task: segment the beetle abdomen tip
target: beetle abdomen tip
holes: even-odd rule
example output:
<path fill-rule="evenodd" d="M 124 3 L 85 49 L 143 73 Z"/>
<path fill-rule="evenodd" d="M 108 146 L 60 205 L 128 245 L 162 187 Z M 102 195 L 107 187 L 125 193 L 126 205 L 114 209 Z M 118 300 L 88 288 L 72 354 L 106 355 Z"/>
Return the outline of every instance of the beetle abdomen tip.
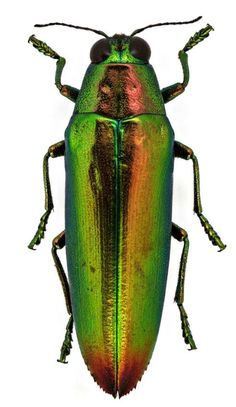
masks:
<path fill-rule="evenodd" d="M 87 366 L 94 380 L 106 393 L 111 394 L 115 398 L 118 396 L 120 398 L 126 395 L 136 388 L 137 384 L 141 379 L 149 363 L 149 357 L 143 357 L 143 358 L 139 356 L 134 358 L 133 357 L 129 358 L 118 366 L 118 368 L 112 366 L 109 360 L 105 358 L 95 357 L 91 357 L 89 361 L 85 360 Z"/>

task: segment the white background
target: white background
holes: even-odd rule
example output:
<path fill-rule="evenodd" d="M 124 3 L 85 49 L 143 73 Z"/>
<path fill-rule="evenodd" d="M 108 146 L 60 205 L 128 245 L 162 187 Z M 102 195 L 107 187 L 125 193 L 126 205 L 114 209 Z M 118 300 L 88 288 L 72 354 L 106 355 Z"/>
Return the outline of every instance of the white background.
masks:
<path fill-rule="evenodd" d="M 4 406 L 88 406 L 159 406 L 164 407 L 235 406 L 236 335 L 235 202 L 235 16 L 232 1 L 216 2 L 204 0 L 195 1 L 173 0 L 136 2 L 120 0 L 116 2 L 104 0 L 95 1 L 13 1 L 9 0 L 1 11 L 1 218 L 1 279 L 0 308 L 1 312 L 0 357 L 1 384 L 0 403 Z M 152 49 L 152 62 L 162 88 L 182 79 L 182 74 L 177 54 L 192 34 L 210 22 L 215 28 L 208 39 L 189 52 L 191 79 L 185 94 L 166 106 L 167 112 L 175 131 L 177 139 L 192 147 L 199 159 L 201 174 L 201 189 L 204 212 L 229 247 L 220 254 L 210 243 L 192 209 L 192 167 L 190 162 L 176 160 L 173 216 L 173 220 L 189 232 L 190 250 L 187 271 L 185 303 L 198 351 L 188 352 L 181 336 L 179 314 L 173 300 L 182 245 L 174 241 L 172 245 L 168 284 L 162 323 L 156 348 L 148 370 L 135 390 L 120 400 L 105 394 L 94 382 L 81 358 L 75 336 L 73 349 L 67 366 L 56 363 L 67 319 L 62 292 L 50 254 L 51 241 L 63 228 L 64 178 L 63 159 L 51 160 L 51 178 L 56 211 L 51 216 L 45 239 L 35 253 L 26 248 L 34 233 L 43 209 L 42 158 L 49 145 L 63 139 L 63 133 L 72 112 L 73 104 L 59 95 L 54 83 L 55 61 L 40 54 L 27 42 L 28 36 L 34 33 L 67 59 L 63 82 L 79 88 L 89 60 L 89 51 L 93 43 L 101 38 L 92 33 L 59 27 L 40 29 L 33 28 L 33 24 L 60 21 L 98 28 L 111 35 L 117 32 L 131 33 L 135 29 L 151 23 L 192 19 L 203 14 L 203 20 L 193 25 L 157 28 L 146 31 L 140 35 L 149 42 Z"/>

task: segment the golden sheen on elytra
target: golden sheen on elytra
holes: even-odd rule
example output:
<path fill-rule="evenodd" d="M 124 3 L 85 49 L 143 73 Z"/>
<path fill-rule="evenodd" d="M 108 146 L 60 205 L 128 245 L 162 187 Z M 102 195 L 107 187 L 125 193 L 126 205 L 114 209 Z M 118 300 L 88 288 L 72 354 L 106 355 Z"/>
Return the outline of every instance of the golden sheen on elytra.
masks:
<path fill-rule="evenodd" d="M 168 266 L 171 229 L 172 178 L 173 164 L 173 132 L 165 112 L 164 105 L 152 65 L 126 64 L 113 63 L 93 65 L 89 67 L 75 107 L 75 113 L 66 132 L 66 187 L 67 191 L 66 212 L 66 246 L 73 312 L 77 334 L 82 354 L 94 378 L 106 391 L 115 395 L 118 390 L 121 396 L 130 391 L 141 377 L 150 359 L 155 343 L 160 323 L 164 298 Z"/>

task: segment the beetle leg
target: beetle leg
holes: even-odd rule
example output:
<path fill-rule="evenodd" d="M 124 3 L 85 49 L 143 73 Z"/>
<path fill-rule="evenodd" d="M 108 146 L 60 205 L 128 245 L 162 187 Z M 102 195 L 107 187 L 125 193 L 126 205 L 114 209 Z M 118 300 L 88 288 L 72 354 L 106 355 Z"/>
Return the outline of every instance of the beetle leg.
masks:
<path fill-rule="evenodd" d="M 176 97 L 183 93 L 189 81 L 189 73 L 188 56 L 186 52 L 182 50 L 178 53 L 183 72 L 183 82 L 181 83 L 179 82 L 167 87 L 162 89 L 161 91 L 164 102 L 165 103 L 166 103 L 172 100 Z"/>
<path fill-rule="evenodd" d="M 49 147 L 49 148 L 43 159 L 43 177 L 44 181 L 45 201 L 45 207 L 46 211 L 45 212 L 40 219 L 40 224 L 39 222 L 38 228 L 33 238 L 28 246 L 30 249 L 34 249 L 34 246 L 40 244 L 41 240 L 44 236 L 44 233 L 46 229 L 46 225 L 51 212 L 54 207 L 53 202 L 50 183 L 49 174 L 49 168 L 48 161 L 50 157 L 54 158 L 64 156 L 65 146 L 64 140 Z"/>
<path fill-rule="evenodd" d="M 75 102 L 79 94 L 79 90 L 76 88 L 72 87 L 68 85 L 62 85 L 61 82 L 61 78 L 62 72 L 64 68 L 66 62 L 65 58 L 60 57 L 58 61 L 57 60 L 57 65 L 55 77 L 55 83 L 61 94 L 69 99 L 74 102 Z"/>
<path fill-rule="evenodd" d="M 194 211 L 200 219 L 201 224 L 213 245 L 219 246 L 220 251 L 224 250 L 226 246 L 222 241 L 218 234 L 213 228 L 207 219 L 202 213 L 202 209 L 200 193 L 200 176 L 198 162 L 197 158 L 194 154 L 192 149 L 183 144 L 179 142 L 175 141 L 174 149 L 175 157 L 183 158 L 183 159 L 187 160 L 191 159 L 193 163 L 194 183 Z"/>
<path fill-rule="evenodd" d="M 62 249 L 65 245 L 65 231 L 63 231 L 57 236 L 53 239 L 52 246 L 52 254 L 58 274 L 59 278 L 61 282 L 65 298 L 66 305 L 68 313 L 68 314 L 72 314 L 69 285 L 67 278 L 60 260 L 57 254 L 57 249 Z"/>
<path fill-rule="evenodd" d="M 209 36 L 210 31 L 214 28 L 207 23 L 207 26 L 197 32 L 191 37 L 182 50 L 180 50 L 178 55 L 181 63 L 184 78 L 182 83 L 177 83 L 165 88 L 161 90 L 164 102 L 165 104 L 181 94 L 185 89 L 189 81 L 189 73 L 188 58 L 187 51 L 191 50 L 195 46 Z"/>
<path fill-rule="evenodd" d="M 179 241 L 184 243 L 184 245 L 181 257 L 179 271 L 178 281 L 174 299 L 178 306 L 180 313 L 181 321 L 181 325 L 184 339 L 186 344 L 189 344 L 191 350 L 196 349 L 196 346 L 193 338 L 188 320 L 188 316 L 183 306 L 184 298 L 184 290 L 185 276 L 187 260 L 189 248 L 189 244 L 188 235 L 186 231 L 178 226 L 172 222 L 172 236 Z"/>
<path fill-rule="evenodd" d="M 73 323 L 73 319 L 72 315 L 71 315 L 67 324 L 66 329 L 65 337 L 62 345 L 60 353 L 60 357 L 57 361 L 64 364 L 69 363 L 66 361 L 66 357 L 69 356 L 71 348 L 72 348 L 72 344 L 73 338 L 72 340 Z"/>
<path fill-rule="evenodd" d="M 70 350 L 72 347 L 72 339 L 73 321 L 70 294 L 69 284 L 61 262 L 57 254 L 57 249 L 62 249 L 65 245 L 65 233 L 63 230 L 58 236 L 53 239 L 52 246 L 52 254 L 57 271 L 62 287 L 65 299 L 67 311 L 70 316 L 69 320 L 66 327 L 66 332 L 64 340 L 61 349 L 60 357 L 57 362 L 66 363 L 66 357 L 70 354 Z"/>
<path fill-rule="evenodd" d="M 29 38 L 28 42 L 31 42 L 34 47 L 40 52 L 41 52 L 45 55 L 58 60 L 57 63 L 55 78 L 55 83 L 61 94 L 69 99 L 74 102 L 75 102 L 78 96 L 79 92 L 79 90 L 68 85 L 62 85 L 61 82 L 61 78 L 62 72 L 66 62 L 65 58 L 62 57 L 45 43 L 42 41 L 38 39 L 33 35 L 32 34 Z"/>

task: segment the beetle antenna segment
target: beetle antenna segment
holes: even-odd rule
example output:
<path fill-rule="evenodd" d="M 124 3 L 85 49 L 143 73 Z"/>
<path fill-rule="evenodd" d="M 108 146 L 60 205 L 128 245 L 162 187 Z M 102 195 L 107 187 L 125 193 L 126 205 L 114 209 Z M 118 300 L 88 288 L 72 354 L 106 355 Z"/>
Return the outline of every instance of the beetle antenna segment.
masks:
<path fill-rule="evenodd" d="M 101 35 L 107 38 L 109 38 L 109 36 L 105 33 L 102 31 L 90 28 L 89 27 L 77 26 L 70 24 L 55 22 L 56 23 L 40 24 L 35 24 L 34 27 L 38 27 L 40 28 L 49 26 L 58 25 L 74 28 L 79 29 L 95 32 L 96 34 Z"/>
<path fill-rule="evenodd" d="M 131 37 L 149 28 L 150 28 L 158 26 L 173 25 L 177 25 L 190 24 L 198 21 L 203 17 L 201 16 L 198 17 L 194 19 L 189 21 L 179 22 L 168 22 L 162 23 L 152 24 L 136 30 L 130 35 Z"/>

